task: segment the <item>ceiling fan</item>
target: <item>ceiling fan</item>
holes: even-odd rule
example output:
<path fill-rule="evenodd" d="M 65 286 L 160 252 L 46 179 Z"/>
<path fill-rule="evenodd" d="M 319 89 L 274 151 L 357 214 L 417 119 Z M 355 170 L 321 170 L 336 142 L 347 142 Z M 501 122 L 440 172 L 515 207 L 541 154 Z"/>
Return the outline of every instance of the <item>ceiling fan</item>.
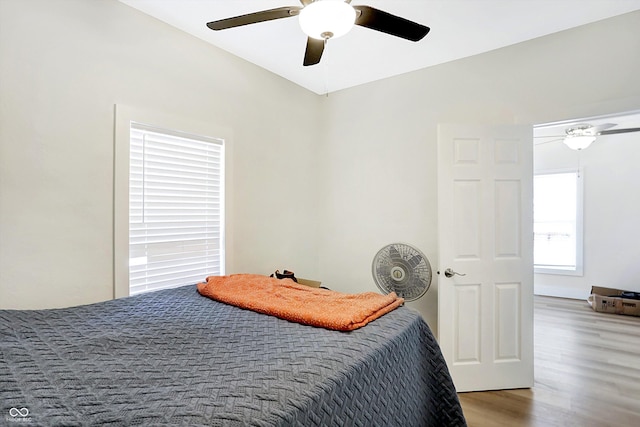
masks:
<path fill-rule="evenodd" d="M 640 128 L 630 128 L 610 129 L 618 125 L 613 123 L 606 123 L 599 125 L 581 124 L 573 125 L 565 130 L 565 135 L 539 136 L 535 138 L 555 138 L 550 140 L 542 142 L 537 145 L 544 144 L 562 140 L 569 148 L 575 150 L 581 150 L 587 148 L 591 143 L 595 141 L 597 136 L 636 132 L 640 132 Z"/>
<path fill-rule="evenodd" d="M 214 21 L 207 23 L 207 27 L 216 31 L 262 22 L 295 16 L 299 16 L 300 25 L 304 33 L 308 36 L 303 64 L 305 66 L 315 65 L 319 63 L 328 40 L 339 37 L 347 33 L 355 25 L 368 28 L 408 40 L 417 42 L 426 36 L 430 28 L 409 20 L 369 6 L 351 6 L 351 0 L 300 0 L 301 6 L 289 6 L 266 10 Z"/>

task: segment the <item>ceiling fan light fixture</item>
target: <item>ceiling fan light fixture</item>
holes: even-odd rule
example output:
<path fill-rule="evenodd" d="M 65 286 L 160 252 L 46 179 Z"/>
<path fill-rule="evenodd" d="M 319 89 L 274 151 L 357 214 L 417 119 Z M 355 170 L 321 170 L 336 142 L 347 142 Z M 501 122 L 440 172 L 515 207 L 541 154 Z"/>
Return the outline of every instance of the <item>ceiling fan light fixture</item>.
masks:
<path fill-rule="evenodd" d="M 356 15 L 355 9 L 349 4 L 342 0 L 317 0 L 302 9 L 299 14 L 299 23 L 304 33 L 310 37 L 321 40 L 339 37 L 349 32 L 355 23 Z"/>
<path fill-rule="evenodd" d="M 576 150 L 580 150 L 585 149 L 591 145 L 591 143 L 595 141 L 596 136 L 590 135 L 568 135 L 563 142 L 571 149 Z"/>

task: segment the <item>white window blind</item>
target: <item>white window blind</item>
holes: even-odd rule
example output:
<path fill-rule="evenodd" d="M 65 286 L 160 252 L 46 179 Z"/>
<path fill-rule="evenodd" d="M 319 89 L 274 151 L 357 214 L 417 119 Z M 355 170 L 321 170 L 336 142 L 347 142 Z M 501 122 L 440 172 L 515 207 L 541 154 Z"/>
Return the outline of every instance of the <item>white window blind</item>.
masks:
<path fill-rule="evenodd" d="M 130 147 L 129 210 L 129 283 L 131 295 L 143 292 L 179 286 L 203 281 L 207 275 L 224 275 L 224 140 L 190 135 L 159 129 L 136 123 L 131 123 Z"/>

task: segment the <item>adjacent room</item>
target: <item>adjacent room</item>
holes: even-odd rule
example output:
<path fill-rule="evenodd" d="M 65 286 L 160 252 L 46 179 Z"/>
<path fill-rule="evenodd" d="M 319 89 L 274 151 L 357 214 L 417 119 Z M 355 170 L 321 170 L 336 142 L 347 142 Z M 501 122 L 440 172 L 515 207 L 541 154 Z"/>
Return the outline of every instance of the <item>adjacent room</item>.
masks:
<path fill-rule="evenodd" d="M 639 273 L 634 242 L 640 235 L 640 229 L 634 225 L 635 219 L 640 213 L 639 199 L 635 195 L 635 164 L 640 155 L 637 130 L 640 126 L 640 114 L 635 111 L 629 113 L 586 118 L 569 122 L 540 125 L 534 131 L 534 175 L 546 179 L 574 174 L 576 181 L 572 189 L 574 195 L 569 195 L 560 188 L 557 181 L 550 182 L 556 191 L 546 191 L 560 196 L 569 204 L 573 204 L 576 235 L 566 240 L 567 233 L 557 227 L 557 222 L 552 217 L 560 213 L 550 213 L 551 217 L 544 218 L 544 211 L 539 221 L 548 221 L 552 228 L 540 232 L 540 260 L 536 260 L 535 294 L 578 299 L 584 299 L 590 294 L 591 286 L 637 290 L 635 275 Z M 584 132 L 599 133 L 586 148 L 572 149 L 565 144 L 566 130 L 584 128 Z M 559 248 L 556 253 L 571 255 L 571 260 L 558 259 L 555 255 L 556 244 L 569 244 L 570 248 Z M 570 210 L 558 200 L 548 200 L 562 211 Z M 543 264 L 552 264 L 551 268 L 544 268 Z M 547 202 L 542 198 L 541 205 Z"/>
<path fill-rule="evenodd" d="M 586 302 L 593 286 L 640 292 L 636 218 L 640 213 L 636 169 L 640 156 L 640 132 L 611 133 L 640 127 L 640 0 L 568 0 L 560 2 L 518 1 L 337 1 L 355 12 L 355 27 L 341 38 L 326 34 L 320 44 L 302 32 L 296 15 L 318 1 L 120 0 L 0 0 L 0 317 L 6 330 L 0 330 L 0 387 L 14 399 L 3 404 L 0 422 L 154 424 L 221 422 L 233 426 L 252 418 L 260 425 L 338 425 L 343 418 L 370 425 L 464 425 L 463 409 L 470 425 L 545 425 L 559 411 L 558 425 L 571 425 L 572 416 L 590 405 L 573 401 L 571 391 L 556 389 L 548 374 L 571 360 L 570 352 L 549 369 L 556 341 L 539 348 L 540 337 L 586 336 L 585 324 L 623 324 L 609 355 L 598 353 L 621 378 L 621 365 L 637 377 L 640 367 L 621 351 L 623 337 L 632 337 L 628 348 L 639 349 L 636 317 L 594 312 Z M 238 274 L 290 277 L 291 272 L 316 293 L 371 294 L 385 306 L 368 326 L 336 326 L 349 333 L 319 328 L 311 342 L 303 326 L 255 313 L 238 315 L 226 306 L 205 316 L 217 277 Z M 536 177 L 569 174 L 580 182 L 571 236 L 561 228 L 540 230 L 533 213 Z M 204 250 L 196 273 L 181 276 L 149 269 L 151 257 L 166 257 L 172 249 L 157 236 L 202 232 L 213 236 L 209 243 L 180 244 L 180 251 Z M 174 221 L 153 209 L 175 193 L 190 196 L 179 215 L 212 217 L 202 229 L 149 230 L 145 218 Z M 235 387 L 228 396 L 252 395 L 262 403 L 210 403 L 211 385 L 204 379 L 218 375 L 205 360 L 222 345 L 206 341 L 213 336 L 231 343 L 218 355 L 228 369 L 218 382 Z M 413 296 L 398 289 L 401 306 L 379 284 L 378 256 L 385 249 L 403 265 L 385 270 L 394 284 L 420 269 L 422 288 Z M 207 23 L 282 6 L 288 9 L 233 28 L 217 29 Z M 567 131 L 589 123 L 599 133 L 589 147 L 578 150 L 566 146 Z M 363 404 L 345 384 L 370 381 L 381 372 L 388 387 L 374 387 Z M 534 241 L 542 236 L 560 243 L 559 258 L 534 256 Z M 179 182 L 159 173 L 164 194 L 147 193 L 146 179 L 164 170 L 179 171 Z M 625 399 L 618 425 L 635 425 L 640 409 Z M 182 169 L 196 158 L 212 167 L 202 181 Z M 173 345 L 187 348 L 192 366 L 177 368 Z M 619 393 L 638 397 L 639 389 L 624 380 L 614 384 Z M 55 400 L 17 402 L 15 395 L 38 396 L 41 392 Z M 528 402 L 513 419 L 504 401 Z M 396 398 L 408 386 L 422 391 L 413 399 Z M 57 357 L 81 374 L 67 379 Z M 89 383 L 90 391 L 71 403 L 59 396 L 76 396 Z M 237 357 L 248 357 L 252 370 L 233 364 Z M 214 197 L 205 215 L 196 201 Z M 596 415 L 580 421 L 611 426 Z M 280 374 L 287 385 L 270 395 Z M 255 366 L 270 366 L 263 383 Z M 245 284 L 235 284 L 238 294 L 253 294 Z M 415 42 L 397 26 L 418 31 Z M 354 405 L 329 404 L 332 395 Z M 112 385 L 109 373 L 130 383 Z M 181 407 L 174 396 L 181 396 L 193 406 Z M 195 340 L 183 338 L 184 327 L 195 334 Z M 148 346 L 162 336 L 161 351 Z M 432 409 L 416 410 L 428 398 Z M 256 293 L 251 304 L 267 301 Z M 92 355 L 92 371 L 82 355 Z M 489 186 L 475 185 L 489 175 Z M 259 342 L 242 346 L 247 336 Z"/>

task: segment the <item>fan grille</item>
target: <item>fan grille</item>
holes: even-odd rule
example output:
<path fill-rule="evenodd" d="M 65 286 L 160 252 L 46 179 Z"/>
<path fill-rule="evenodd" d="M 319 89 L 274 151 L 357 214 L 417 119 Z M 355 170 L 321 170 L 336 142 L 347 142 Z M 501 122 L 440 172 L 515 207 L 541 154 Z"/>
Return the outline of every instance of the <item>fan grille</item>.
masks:
<path fill-rule="evenodd" d="M 419 250 L 407 244 L 401 243 L 394 243 L 386 246 L 379 250 L 375 256 L 372 265 L 372 271 L 375 283 L 379 289 L 385 293 L 395 292 L 399 296 L 408 301 L 417 299 L 424 295 L 430 287 L 432 276 L 431 266 L 426 256 Z"/>

